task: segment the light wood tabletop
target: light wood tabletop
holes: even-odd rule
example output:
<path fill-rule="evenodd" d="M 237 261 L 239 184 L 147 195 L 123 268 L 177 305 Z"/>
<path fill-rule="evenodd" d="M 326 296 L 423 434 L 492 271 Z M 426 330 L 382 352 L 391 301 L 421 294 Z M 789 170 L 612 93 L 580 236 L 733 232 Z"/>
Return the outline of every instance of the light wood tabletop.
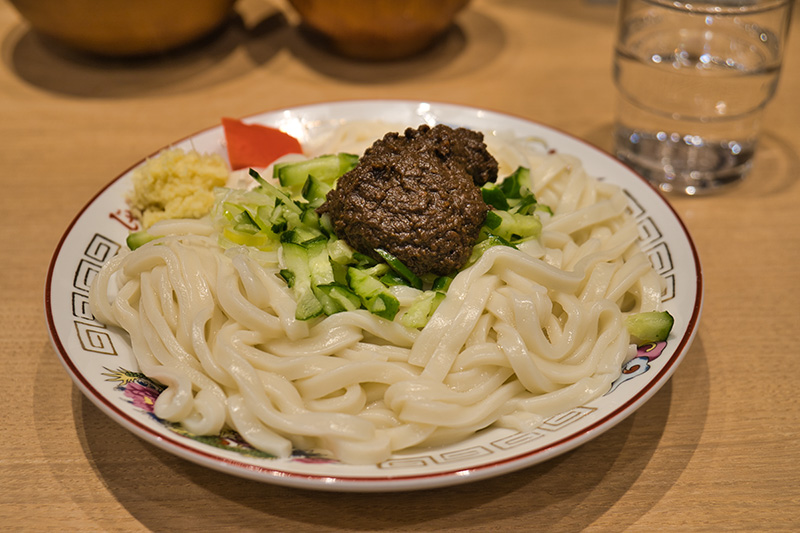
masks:
<path fill-rule="evenodd" d="M 148 60 L 105 61 L 77 56 L 42 41 L 7 2 L 0 3 L 0 181 L 0 247 L 2 259 L 0 318 L 0 370 L 3 377 L 0 452 L 0 531 L 409 531 L 413 530 L 494 531 L 792 531 L 800 529 L 800 349 L 792 334 L 800 321 L 800 12 L 795 11 L 780 86 L 767 114 L 753 172 L 741 186 L 716 196 L 669 199 L 695 241 L 703 267 L 706 298 L 696 340 L 671 380 L 634 414 L 609 431 L 574 450 L 543 463 L 504 476 L 448 488 L 391 494 L 328 493 L 288 488 L 222 474 L 176 457 L 138 438 L 102 413 L 70 380 L 50 342 L 42 303 L 49 260 L 67 226 L 94 194 L 137 161 L 176 140 L 216 124 L 224 116 L 241 117 L 269 110 L 337 100 L 396 98 L 478 106 L 542 122 L 610 151 L 614 96 L 611 65 L 616 5 L 609 1 L 476 0 L 457 17 L 457 26 L 427 54 L 386 64 L 345 60 L 312 46 L 296 29 L 292 8 L 278 0 L 240 0 L 237 17 L 218 35 L 189 49 Z"/>

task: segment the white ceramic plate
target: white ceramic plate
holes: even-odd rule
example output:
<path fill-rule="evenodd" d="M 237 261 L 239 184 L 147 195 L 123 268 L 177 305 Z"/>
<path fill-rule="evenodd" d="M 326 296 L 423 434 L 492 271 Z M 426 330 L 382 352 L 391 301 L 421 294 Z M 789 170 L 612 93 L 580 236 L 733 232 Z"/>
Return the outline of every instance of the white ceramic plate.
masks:
<path fill-rule="evenodd" d="M 699 260 L 689 234 L 667 202 L 641 178 L 609 155 L 577 139 L 547 127 L 523 119 L 484 110 L 447 104 L 399 101 L 356 101 L 314 105 L 265 113 L 245 120 L 278 127 L 296 136 L 303 143 L 312 141 L 341 121 L 375 119 L 412 126 L 436 123 L 543 138 L 551 149 L 579 156 L 590 174 L 622 186 L 630 199 L 630 208 L 639 224 L 641 243 L 658 271 L 669 281 L 664 306 L 676 319 L 669 341 L 643 351 L 624 367 L 622 376 L 606 396 L 548 419 L 538 430 L 524 433 L 492 428 L 456 445 L 414 453 L 398 454 L 378 466 L 341 465 L 302 451 L 288 460 L 266 457 L 241 442 L 235 433 L 200 439 L 153 416 L 152 400 L 158 393 L 158 386 L 140 374 L 125 336 L 96 322 L 88 306 L 88 286 L 102 264 L 116 253 L 130 230 L 138 228 L 123 199 L 131 187 L 129 170 L 114 180 L 87 204 L 67 229 L 54 254 L 47 278 L 45 305 L 50 334 L 57 353 L 70 376 L 86 396 L 106 414 L 146 441 L 198 464 L 241 477 L 295 487 L 341 491 L 401 491 L 445 486 L 492 477 L 539 463 L 579 446 L 613 427 L 647 401 L 670 378 L 687 351 L 695 335 L 702 303 L 702 280 Z M 215 127 L 174 144 L 225 156 L 224 136 L 221 127 Z"/>

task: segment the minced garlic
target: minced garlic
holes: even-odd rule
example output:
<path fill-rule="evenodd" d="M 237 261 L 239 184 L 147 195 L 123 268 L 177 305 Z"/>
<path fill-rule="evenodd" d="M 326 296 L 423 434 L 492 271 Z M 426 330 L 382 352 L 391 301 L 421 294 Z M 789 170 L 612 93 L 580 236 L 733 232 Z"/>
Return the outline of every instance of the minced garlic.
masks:
<path fill-rule="evenodd" d="M 221 156 L 214 154 L 200 154 L 194 151 L 186 152 L 179 148 L 172 148 L 162 152 L 133 171 L 133 189 L 129 198 L 130 205 L 145 229 L 160 220 L 179 218 L 199 218 L 208 214 L 214 203 L 213 188 L 224 186 L 228 180 L 229 170 L 225 161 Z"/>

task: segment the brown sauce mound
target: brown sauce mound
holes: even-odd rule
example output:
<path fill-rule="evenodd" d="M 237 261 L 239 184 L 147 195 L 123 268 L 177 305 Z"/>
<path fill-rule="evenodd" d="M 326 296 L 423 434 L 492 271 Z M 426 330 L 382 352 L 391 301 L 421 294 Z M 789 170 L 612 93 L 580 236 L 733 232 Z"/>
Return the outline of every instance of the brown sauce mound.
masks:
<path fill-rule="evenodd" d="M 330 191 L 318 212 L 329 214 L 337 236 L 345 240 L 356 250 L 379 260 L 374 250 L 380 247 L 395 256 L 417 275 L 429 273 L 447 275 L 462 267 L 467 261 L 489 208 L 483 201 L 479 186 L 497 179 L 498 163 L 487 150 L 481 133 L 462 128 L 454 129 L 444 125 L 432 127 L 423 124 L 417 129 L 407 128 L 403 134 L 389 133 L 366 150 L 357 167 L 340 177 L 334 190 Z"/>

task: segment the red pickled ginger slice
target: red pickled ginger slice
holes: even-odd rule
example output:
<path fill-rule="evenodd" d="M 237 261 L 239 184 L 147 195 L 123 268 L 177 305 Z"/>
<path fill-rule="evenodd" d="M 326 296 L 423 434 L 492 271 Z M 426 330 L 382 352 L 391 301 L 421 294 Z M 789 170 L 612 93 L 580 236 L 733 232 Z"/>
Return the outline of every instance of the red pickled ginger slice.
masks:
<path fill-rule="evenodd" d="M 302 147 L 297 139 L 275 128 L 257 124 L 246 124 L 239 120 L 230 118 L 222 118 L 222 123 L 225 135 L 229 160 L 233 170 L 252 167 L 261 168 L 265 167 L 284 155 L 292 153 L 302 154 Z"/>

